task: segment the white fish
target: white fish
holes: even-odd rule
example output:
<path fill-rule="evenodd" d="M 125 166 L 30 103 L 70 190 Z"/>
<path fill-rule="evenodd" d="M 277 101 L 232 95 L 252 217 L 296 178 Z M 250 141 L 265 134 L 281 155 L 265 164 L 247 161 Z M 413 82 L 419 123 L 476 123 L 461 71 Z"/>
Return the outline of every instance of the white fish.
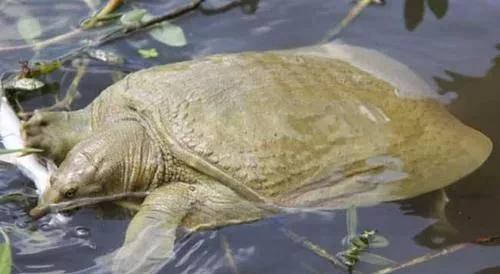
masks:
<path fill-rule="evenodd" d="M 30 155 L 19 157 L 20 153 L 7 154 L 6 158 L 0 158 L 0 160 L 8 162 L 18 167 L 23 174 L 33 181 L 37 189 L 38 195 L 44 192 L 48 185 L 48 180 L 50 176 L 48 168 L 41 164 L 41 160 L 35 155 Z M 0 100 L 0 135 L 1 141 L 6 149 L 22 149 L 26 147 L 21 137 L 20 127 L 21 125 L 20 121 L 9 104 L 8 103 L 6 98 L 2 96 Z"/>
<path fill-rule="evenodd" d="M 56 169 L 56 165 L 51 161 L 45 159 L 41 159 L 37 156 L 33 154 L 19 157 L 21 153 L 10 153 L 12 154 L 0 155 L 0 161 L 8 162 L 14 165 L 27 177 L 34 182 L 39 197 L 48 188 L 50 175 Z M 4 96 L 2 90 L 0 90 L 0 140 L 5 148 L 6 149 L 21 149 L 26 148 L 22 139 L 20 130 L 21 126 L 21 122 Z M 70 219 L 59 214 L 55 214 L 51 221 L 52 224 L 56 223 L 59 224 L 67 223 Z"/>

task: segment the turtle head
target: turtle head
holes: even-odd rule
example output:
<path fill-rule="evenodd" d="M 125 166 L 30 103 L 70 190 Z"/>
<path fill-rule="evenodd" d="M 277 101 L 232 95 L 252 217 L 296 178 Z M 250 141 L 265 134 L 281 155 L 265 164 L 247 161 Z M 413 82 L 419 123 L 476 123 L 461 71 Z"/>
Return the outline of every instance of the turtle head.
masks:
<path fill-rule="evenodd" d="M 102 195 L 103 189 L 102 181 L 99 178 L 99 162 L 97 162 L 83 150 L 72 150 L 68 155 L 66 159 L 61 165 L 58 170 L 54 172 L 50 178 L 50 182 L 48 187 L 42 195 L 38 205 L 30 211 L 30 215 L 35 218 L 39 218 L 47 213 L 44 209 L 48 205 L 81 198 L 98 196 Z"/>
<path fill-rule="evenodd" d="M 115 124 L 109 128 L 94 133 L 92 137 L 82 141 L 73 147 L 59 167 L 51 177 L 48 189 L 43 193 L 38 206 L 29 213 L 34 217 L 40 217 L 46 214 L 47 205 L 78 199 L 110 195 L 142 189 L 149 184 L 156 173 L 154 168 L 159 164 L 157 150 L 152 150 L 152 140 L 148 139 L 143 127 L 135 122 L 128 121 Z"/>

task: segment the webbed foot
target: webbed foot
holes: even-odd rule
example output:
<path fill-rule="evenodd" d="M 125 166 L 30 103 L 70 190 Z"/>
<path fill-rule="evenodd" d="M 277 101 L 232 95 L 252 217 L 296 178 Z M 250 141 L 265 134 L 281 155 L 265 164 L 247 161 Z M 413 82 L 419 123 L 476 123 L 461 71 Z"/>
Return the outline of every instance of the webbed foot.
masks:
<path fill-rule="evenodd" d="M 23 138 L 27 147 L 39 148 L 43 150 L 42 155 L 54 160 L 58 164 L 62 162 L 69 151 L 72 147 L 90 134 L 90 123 L 88 117 L 89 116 L 86 110 L 71 112 L 42 112 L 36 111 L 34 115 L 26 122 L 22 126 L 22 132 Z"/>
<path fill-rule="evenodd" d="M 269 210 L 261 208 L 244 199 L 229 189 L 217 182 L 206 181 L 194 184 L 179 182 L 170 182 L 154 190 L 144 201 L 139 211 L 133 218 L 128 227 L 126 236 L 123 246 L 117 251 L 112 264 L 114 273 L 128 274 L 149 273 L 157 273 L 175 257 L 174 246 L 177 234 L 177 229 L 181 228 L 187 232 L 191 232 L 247 222 L 251 222 L 272 214 Z"/>

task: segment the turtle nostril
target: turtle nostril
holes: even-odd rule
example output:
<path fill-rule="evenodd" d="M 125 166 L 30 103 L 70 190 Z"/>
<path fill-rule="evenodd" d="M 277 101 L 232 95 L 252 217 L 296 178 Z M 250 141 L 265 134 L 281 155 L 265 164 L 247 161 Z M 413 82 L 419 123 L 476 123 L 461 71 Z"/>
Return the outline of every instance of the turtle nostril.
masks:
<path fill-rule="evenodd" d="M 49 185 L 51 186 L 55 185 L 56 178 L 54 177 L 56 176 L 51 176 L 49 180 Z"/>

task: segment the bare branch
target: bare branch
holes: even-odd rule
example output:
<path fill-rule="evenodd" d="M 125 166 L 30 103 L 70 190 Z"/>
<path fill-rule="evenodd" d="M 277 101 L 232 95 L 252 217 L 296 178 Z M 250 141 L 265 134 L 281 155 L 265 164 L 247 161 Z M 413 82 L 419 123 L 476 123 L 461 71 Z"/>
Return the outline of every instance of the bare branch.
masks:
<path fill-rule="evenodd" d="M 459 251 L 471 245 L 467 243 L 463 243 L 461 244 L 453 245 L 453 246 L 443 249 L 439 252 L 426 254 L 422 256 L 415 258 L 403 263 L 374 272 L 373 274 L 385 274 L 394 272 L 402 269 L 422 263 L 429 261 L 438 257 L 450 254 Z"/>
<path fill-rule="evenodd" d="M 50 213 L 57 213 L 85 206 L 94 205 L 99 203 L 106 202 L 115 201 L 127 198 L 144 198 L 151 192 L 125 192 L 123 193 L 115 194 L 106 196 L 85 198 L 77 199 L 71 201 L 67 201 L 54 204 L 49 204 L 41 206 L 37 206 L 30 211 L 30 215 L 34 218 L 38 218 Z"/>

